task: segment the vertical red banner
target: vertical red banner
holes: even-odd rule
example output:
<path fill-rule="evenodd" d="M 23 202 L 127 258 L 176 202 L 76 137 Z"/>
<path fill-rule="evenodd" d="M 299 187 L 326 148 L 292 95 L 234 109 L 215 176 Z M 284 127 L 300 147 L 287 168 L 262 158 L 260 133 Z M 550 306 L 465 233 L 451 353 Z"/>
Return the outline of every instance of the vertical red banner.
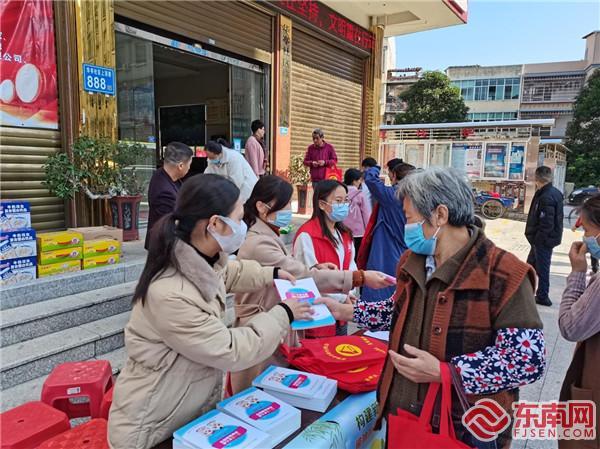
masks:
<path fill-rule="evenodd" d="M 58 129 L 58 98 L 56 76 L 56 57 L 52 0 L 0 0 L 0 123 L 5 126 L 19 126 L 24 127 Z"/>

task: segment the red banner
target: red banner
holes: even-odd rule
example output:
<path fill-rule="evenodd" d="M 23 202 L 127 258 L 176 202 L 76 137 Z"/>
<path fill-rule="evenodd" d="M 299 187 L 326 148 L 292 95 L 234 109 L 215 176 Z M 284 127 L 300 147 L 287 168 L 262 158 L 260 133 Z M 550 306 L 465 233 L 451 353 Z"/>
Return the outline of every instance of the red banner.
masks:
<path fill-rule="evenodd" d="M 58 99 L 56 77 L 56 59 L 52 0 L 0 0 L 0 123 L 7 126 L 58 129 Z"/>

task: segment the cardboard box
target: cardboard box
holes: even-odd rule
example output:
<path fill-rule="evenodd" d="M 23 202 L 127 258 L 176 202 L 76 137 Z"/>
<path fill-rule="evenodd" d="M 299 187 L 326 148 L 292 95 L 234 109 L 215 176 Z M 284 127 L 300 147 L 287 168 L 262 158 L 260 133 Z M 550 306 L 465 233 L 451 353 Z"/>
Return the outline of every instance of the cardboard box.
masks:
<path fill-rule="evenodd" d="M 72 231 L 62 231 L 58 232 L 42 233 L 37 235 L 38 249 L 38 253 L 39 253 L 70 248 L 82 247 L 83 243 L 83 236 L 81 233 Z"/>
<path fill-rule="evenodd" d="M 19 258 L 0 262 L 0 286 L 6 286 L 15 285 L 36 279 L 36 268 L 37 262 L 36 257 L 29 257 L 25 258 Z"/>
<path fill-rule="evenodd" d="M 70 261 L 47 265 L 38 265 L 38 276 L 39 278 L 62 274 L 73 272 L 81 271 L 81 260 L 72 260 Z"/>
<path fill-rule="evenodd" d="M 0 231 L 0 260 L 6 260 L 29 257 L 35 257 L 37 253 L 36 231 L 32 229 L 22 229 L 24 230 L 10 231 Z"/>
<path fill-rule="evenodd" d="M 31 228 L 31 212 L 30 203 L 25 201 L 0 201 L 0 230 L 5 231 Z"/>
<path fill-rule="evenodd" d="M 115 254 L 119 255 L 121 252 L 121 245 L 119 241 L 112 239 L 100 239 L 96 240 L 84 240 L 83 251 L 83 258 L 86 259 L 92 257 L 94 257 L 111 254 Z"/>
<path fill-rule="evenodd" d="M 81 246 L 74 248 L 69 248 L 58 250 L 42 252 L 39 255 L 39 265 L 46 265 L 53 264 L 75 260 L 81 260 L 83 257 L 83 249 Z"/>
<path fill-rule="evenodd" d="M 121 244 L 123 241 L 123 230 L 118 228 L 107 226 L 99 226 L 97 227 L 68 228 L 68 230 L 82 234 L 84 242 L 89 240 L 110 239 L 118 240 Z"/>
<path fill-rule="evenodd" d="M 120 260 L 119 254 L 107 254 L 94 257 L 90 257 L 83 260 L 83 269 L 99 268 L 105 266 L 118 264 Z"/>

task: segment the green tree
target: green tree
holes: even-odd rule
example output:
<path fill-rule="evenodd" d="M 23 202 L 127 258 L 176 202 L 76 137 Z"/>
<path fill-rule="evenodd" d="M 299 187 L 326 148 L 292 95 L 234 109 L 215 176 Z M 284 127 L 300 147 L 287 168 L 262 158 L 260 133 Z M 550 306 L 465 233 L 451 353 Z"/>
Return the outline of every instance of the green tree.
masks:
<path fill-rule="evenodd" d="M 443 123 L 466 121 L 468 109 L 461 96 L 459 88 L 451 85 L 450 79 L 442 72 L 434 71 L 424 72 L 423 77 L 399 97 L 407 103 L 407 110 L 395 116 L 395 124 Z"/>
<path fill-rule="evenodd" d="M 566 146 L 571 150 L 567 156 L 567 180 L 576 184 L 576 186 L 600 185 L 600 70 L 596 69 L 588 79 L 586 84 L 578 96 L 574 106 L 574 119 L 568 124 L 566 136 Z"/>

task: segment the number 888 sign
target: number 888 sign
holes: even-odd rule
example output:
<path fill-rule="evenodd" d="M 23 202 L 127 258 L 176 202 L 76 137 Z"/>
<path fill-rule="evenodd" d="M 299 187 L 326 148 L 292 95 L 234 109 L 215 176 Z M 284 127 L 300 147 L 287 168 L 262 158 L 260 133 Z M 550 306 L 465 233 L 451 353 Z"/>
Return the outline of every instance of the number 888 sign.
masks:
<path fill-rule="evenodd" d="M 83 78 L 84 90 L 91 93 L 100 93 L 110 95 L 115 95 L 115 73 L 114 69 L 105 67 L 91 65 L 89 64 L 83 64 Z"/>

